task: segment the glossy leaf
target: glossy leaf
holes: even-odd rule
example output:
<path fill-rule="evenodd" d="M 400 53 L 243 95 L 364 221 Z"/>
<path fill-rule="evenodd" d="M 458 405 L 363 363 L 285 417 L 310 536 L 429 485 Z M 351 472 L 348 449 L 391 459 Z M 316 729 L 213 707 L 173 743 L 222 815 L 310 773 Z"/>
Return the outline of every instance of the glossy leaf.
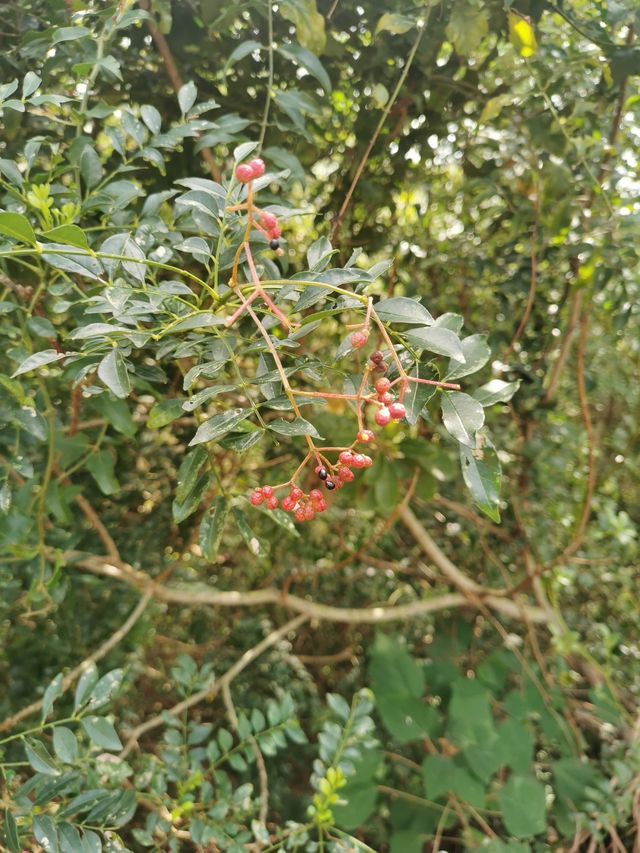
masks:
<path fill-rule="evenodd" d="M 475 432 L 484 425 L 484 412 L 480 403 L 465 393 L 447 391 L 442 394 L 442 415 L 445 428 L 460 444 L 470 448 L 475 448 Z"/>

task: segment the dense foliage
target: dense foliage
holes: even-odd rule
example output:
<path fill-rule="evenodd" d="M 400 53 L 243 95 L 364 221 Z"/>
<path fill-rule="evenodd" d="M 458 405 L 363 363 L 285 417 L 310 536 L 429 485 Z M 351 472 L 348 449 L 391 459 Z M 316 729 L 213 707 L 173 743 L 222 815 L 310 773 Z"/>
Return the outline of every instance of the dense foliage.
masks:
<path fill-rule="evenodd" d="M 0 589 L 0 850 L 75 853 L 107 851 L 451 851 L 636 850 L 640 842 L 640 645 L 638 641 L 638 373 L 640 48 L 634 44 L 640 13 L 634 0 L 591 3 L 580 0 L 434 0 L 416 5 L 338 0 L 96 2 L 27 0 L 3 6 L 0 100 Z"/>

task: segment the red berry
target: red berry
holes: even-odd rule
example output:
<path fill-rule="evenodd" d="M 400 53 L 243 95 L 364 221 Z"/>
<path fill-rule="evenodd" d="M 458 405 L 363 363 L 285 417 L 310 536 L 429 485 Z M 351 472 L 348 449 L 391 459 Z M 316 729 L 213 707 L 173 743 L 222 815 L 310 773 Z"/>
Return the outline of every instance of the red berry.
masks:
<path fill-rule="evenodd" d="M 264 497 L 261 491 L 256 490 L 251 493 L 249 500 L 254 507 L 259 505 L 264 501 Z"/>
<path fill-rule="evenodd" d="M 260 490 L 265 497 L 265 498 L 269 498 L 270 497 L 274 494 L 274 490 L 271 486 L 265 485 L 267 486 L 263 486 Z"/>
<path fill-rule="evenodd" d="M 364 459 L 364 467 L 371 467 L 373 463 L 373 461 L 371 457 L 365 454 Z"/>
<path fill-rule="evenodd" d="M 391 386 L 391 383 L 389 379 L 385 377 L 377 379 L 374 385 L 376 391 L 379 395 L 386 393 Z"/>
<path fill-rule="evenodd" d="M 353 481 L 355 475 L 353 473 L 349 468 L 345 467 L 341 467 L 338 472 L 339 476 L 343 481 L 348 482 Z"/>
<path fill-rule="evenodd" d="M 274 239 L 278 239 L 281 236 L 282 232 L 280 228 L 276 225 L 270 229 L 270 237 Z"/>
<path fill-rule="evenodd" d="M 395 399 L 394 395 L 390 392 L 386 392 L 378 396 L 380 402 L 387 406 L 392 403 L 393 403 Z"/>
<path fill-rule="evenodd" d="M 277 226 L 277 220 L 276 216 L 272 213 L 267 211 L 263 211 L 260 217 L 261 224 L 265 227 L 263 228 L 270 230 Z"/>
<path fill-rule="evenodd" d="M 398 402 L 393 402 L 389 407 L 389 411 L 393 419 L 399 420 L 405 417 L 406 413 L 406 409 L 404 405 Z"/>
<path fill-rule="evenodd" d="M 338 458 L 340 462 L 344 465 L 349 465 L 353 464 L 353 455 L 350 451 L 346 450 L 341 452 Z"/>
<path fill-rule="evenodd" d="M 364 443 L 368 443 L 374 441 L 374 433 L 370 430 L 366 429 L 359 432 L 357 436 L 358 441 Z"/>
<path fill-rule="evenodd" d="M 337 476 L 333 476 L 333 483 L 336 489 L 340 489 L 344 486 L 344 482 L 341 477 Z"/>
<path fill-rule="evenodd" d="M 264 174 L 266 170 L 266 166 L 264 162 L 261 158 L 255 158 L 249 162 L 248 166 L 251 170 L 253 178 L 257 178 Z"/>
<path fill-rule="evenodd" d="M 370 355 L 370 359 L 375 365 L 379 365 L 383 360 L 383 353 L 378 350 L 376 351 Z"/>
<path fill-rule="evenodd" d="M 353 466 L 357 468 L 363 468 L 365 463 L 364 462 L 365 458 L 363 454 L 355 454 L 353 458 Z"/>
<path fill-rule="evenodd" d="M 290 496 L 292 500 L 297 501 L 303 496 L 303 491 L 297 486 L 292 485 L 290 491 Z"/>
<path fill-rule="evenodd" d="M 376 412 L 375 417 L 375 422 L 380 426 L 385 426 L 390 423 L 392 419 L 390 411 L 386 406 L 384 406 Z"/>
<path fill-rule="evenodd" d="M 328 509 L 328 505 L 324 499 L 321 501 L 317 501 L 319 502 L 314 503 L 314 509 L 316 513 L 324 512 Z"/>
<path fill-rule="evenodd" d="M 321 500 L 323 499 L 323 495 L 321 491 L 318 489 L 314 489 L 309 492 L 309 497 L 312 501 Z"/>
<path fill-rule="evenodd" d="M 265 504 L 267 508 L 271 510 L 277 508 L 279 503 L 278 499 L 274 494 L 266 499 Z"/>
<path fill-rule="evenodd" d="M 300 507 L 295 511 L 295 516 L 296 520 L 301 522 L 306 520 L 305 509 L 304 507 Z"/>
<path fill-rule="evenodd" d="M 367 342 L 369 335 L 367 331 L 358 331 L 353 333 L 350 337 L 350 342 L 353 349 L 358 349 L 363 347 Z"/>
<path fill-rule="evenodd" d="M 235 171 L 235 175 L 238 180 L 243 183 L 247 183 L 251 181 L 255 177 L 253 170 L 251 166 L 247 164 L 240 164 Z"/>
<path fill-rule="evenodd" d="M 315 517 L 315 511 L 314 507 L 308 504 L 304 508 L 304 519 L 310 521 Z"/>
<path fill-rule="evenodd" d="M 291 511 L 295 508 L 296 502 L 291 496 L 286 496 L 288 497 L 283 498 L 281 505 L 282 509 L 286 511 Z"/>

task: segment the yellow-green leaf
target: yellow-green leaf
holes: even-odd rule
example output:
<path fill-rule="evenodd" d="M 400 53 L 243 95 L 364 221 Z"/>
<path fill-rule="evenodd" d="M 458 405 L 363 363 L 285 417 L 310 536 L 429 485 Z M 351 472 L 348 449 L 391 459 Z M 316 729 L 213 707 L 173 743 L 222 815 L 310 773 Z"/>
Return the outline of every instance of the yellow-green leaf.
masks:
<path fill-rule="evenodd" d="M 510 41 L 522 57 L 532 57 L 536 51 L 538 46 L 534 31 L 529 19 L 512 12 L 509 15 L 509 27 Z"/>

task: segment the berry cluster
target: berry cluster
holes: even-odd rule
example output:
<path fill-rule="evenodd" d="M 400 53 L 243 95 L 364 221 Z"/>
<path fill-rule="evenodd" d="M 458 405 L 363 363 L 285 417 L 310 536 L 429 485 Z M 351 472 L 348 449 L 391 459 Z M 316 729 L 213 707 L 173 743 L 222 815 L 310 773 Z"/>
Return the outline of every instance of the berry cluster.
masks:
<path fill-rule="evenodd" d="M 280 246 L 279 239 L 282 233 L 278 223 L 277 217 L 272 213 L 268 211 L 261 211 L 254 205 L 253 207 L 254 211 L 259 213 L 259 221 L 253 223 L 266 237 L 269 241 L 270 248 L 274 250 L 278 250 Z M 248 184 L 265 173 L 266 167 L 264 161 L 260 158 L 255 158 L 248 162 L 238 165 L 235 171 L 236 178 L 242 183 Z"/>

